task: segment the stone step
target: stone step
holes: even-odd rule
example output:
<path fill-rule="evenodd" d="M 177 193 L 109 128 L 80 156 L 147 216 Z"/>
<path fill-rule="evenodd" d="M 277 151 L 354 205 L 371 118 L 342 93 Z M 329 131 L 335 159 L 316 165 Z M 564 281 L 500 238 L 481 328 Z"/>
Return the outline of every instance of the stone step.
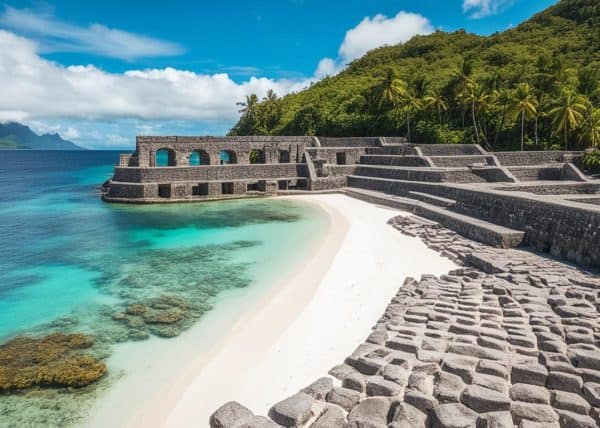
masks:
<path fill-rule="evenodd" d="M 487 222 L 476 218 L 453 212 L 441 207 L 424 202 L 375 191 L 356 188 L 346 188 L 345 193 L 350 196 L 370 202 L 392 207 L 410 212 L 420 217 L 433 221 L 466 237 L 498 248 L 511 248 L 519 246 L 522 242 L 525 234 L 524 232 Z"/>
<path fill-rule="evenodd" d="M 430 156 L 429 158 L 433 165 L 437 167 L 466 167 L 477 164 L 486 165 L 493 165 L 494 161 L 492 156 L 476 155 L 457 155 L 453 156 Z"/>
<path fill-rule="evenodd" d="M 353 175 L 401 180 L 425 182 L 447 182 L 464 183 L 487 182 L 485 178 L 475 174 L 467 168 L 440 168 L 418 167 L 390 166 L 358 165 Z"/>
<path fill-rule="evenodd" d="M 433 195 L 428 193 L 413 191 L 408 191 L 408 198 L 415 199 L 427 203 L 445 208 L 453 207 L 456 203 L 456 201 L 451 199 L 446 198 Z"/>
<path fill-rule="evenodd" d="M 360 159 L 360 164 L 382 166 L 396 166 L 419 167 L 428 167 L 430 166 L 423 157 L 414 155 L 380 155 L 371 154 L 367 155 L 362 155 Z"/>

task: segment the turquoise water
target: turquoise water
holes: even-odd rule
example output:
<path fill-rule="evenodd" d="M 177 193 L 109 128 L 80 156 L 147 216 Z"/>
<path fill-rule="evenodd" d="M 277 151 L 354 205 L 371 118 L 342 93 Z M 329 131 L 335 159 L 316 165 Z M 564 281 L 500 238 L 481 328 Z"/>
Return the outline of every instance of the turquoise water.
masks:
<path fill-rule="evenodd" d="M 113 164 L 118 161 L 118 152 L 42 152 L 16 151 L 0 153 L 0 341 L 4 341 L 19 334 L 41 334 L 52 331 L 83 332 L 93 334 L 103 357 L 109 355 L 111 346 L 118 342 L 144 339 L 151 336 L 174 337 L 195 323 L 218 302 L 219 293 L 233 289 L 252 289 L 285 272 L 287 262 L 308 251 L 316 238 L 327 226 L 326 214 L 316 207 L 291 200 L 265 199 L 243 200 L 199 204 L 143 205 L 116 205 L 102 202 L 99 197 L 99 185 L 111 175 Z M 185 301 L 186 309 L 181 321 L 175 324 L 159 326 L 116 319 L 130 304 L 145 304 L 166 297 Z M 12 407 L 20 407 L 13 398 L 0 397 L 0 425 L 10 419 Z M 38 415 L 34 419 L 49 425 L 68 421 L 56 415 L 43 419 L 48 400 L 37 409 Z M 37 405 L 36 397 L 27 403 L 29 411 Z M 73 412 L 72 402 L 64 411 Z"/>

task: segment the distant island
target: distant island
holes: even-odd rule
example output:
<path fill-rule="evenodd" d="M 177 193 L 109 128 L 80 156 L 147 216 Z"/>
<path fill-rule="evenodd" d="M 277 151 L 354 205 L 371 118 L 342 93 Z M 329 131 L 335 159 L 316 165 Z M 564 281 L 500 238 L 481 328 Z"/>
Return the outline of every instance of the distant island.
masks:
<path fill-rule="evenodd" d="M 65 140 L 58 134 L 47 134 L 39 135 L 34 132 L 27 126 L 14 122 L 8 123 L 0 123 L 0 150 L 22 149 L 37 150 L 86 150 L 70 141 Z"/>

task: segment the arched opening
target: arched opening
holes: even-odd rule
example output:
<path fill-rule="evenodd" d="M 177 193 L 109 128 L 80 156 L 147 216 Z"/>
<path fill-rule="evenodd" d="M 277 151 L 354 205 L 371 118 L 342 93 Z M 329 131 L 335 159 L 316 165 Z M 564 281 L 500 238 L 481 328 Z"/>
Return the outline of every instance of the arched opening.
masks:
<path fill-rule="evenodd" d="M 290 163 L 290 152 L 287 150 L 280 150 L 279 153 L 279 163 Z"/>
<path fill-rule="evenodd" d="M 189 160 L 189 165 L 191 166 L 210 165 L 210 157 L 209 155 L 206 151 L 202 150 L 195 150 L 190 153 Z"/>
<path fill-rule="evenodd" d="M 159 167 L 174 166 L 176 165 L 176 154 L 174 150 L 170 149 L 160 149 L 156 151 L 155 160 L 155 166 Z"/>
<path fill-rule="evenodd" d="M 220 164 L 224 165 L 225 164 L 236 164 L 237 162 L 237 156 L 235 152 L 230 150 L 222 150 L 220 153 Z"/>
<path fill-rule="evenodd" d="M 254 149 L 250 151 L 249 158 L 249 163 L 252 164 L 262 164 L 266 163 L 266 159 L 264 151 L 259 149 Z"/>

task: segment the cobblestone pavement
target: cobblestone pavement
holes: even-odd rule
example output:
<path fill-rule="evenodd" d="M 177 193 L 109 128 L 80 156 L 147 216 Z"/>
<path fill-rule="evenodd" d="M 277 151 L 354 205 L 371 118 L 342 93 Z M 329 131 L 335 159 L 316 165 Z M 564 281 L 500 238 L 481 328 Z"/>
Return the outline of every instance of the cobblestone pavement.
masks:
<path fill-rule="evenodd" d="M 211 427 L 325 427 L 402 428 L 417 427 L 450 428 L 473 427 L 600 427 L 600 327 L 598 315 L 600 307 L 600 276 L 550 258 L 519 249 L 499 250 L 464 238 L 449 230 L 415 217 L 395 217 L 389 223 L 404 234 L 419 237 L 431 248 L 463 266 L 440 277 L 425 275 L 419 280 L 407 278 L 366 340 L 341 364 L 329 370 L 332 377 L 321 378 L 295 395 L 273 406 L 267 417 L 257 416 L 238 403 L 230 402 L 218 409 L 211 418 Z"/>

